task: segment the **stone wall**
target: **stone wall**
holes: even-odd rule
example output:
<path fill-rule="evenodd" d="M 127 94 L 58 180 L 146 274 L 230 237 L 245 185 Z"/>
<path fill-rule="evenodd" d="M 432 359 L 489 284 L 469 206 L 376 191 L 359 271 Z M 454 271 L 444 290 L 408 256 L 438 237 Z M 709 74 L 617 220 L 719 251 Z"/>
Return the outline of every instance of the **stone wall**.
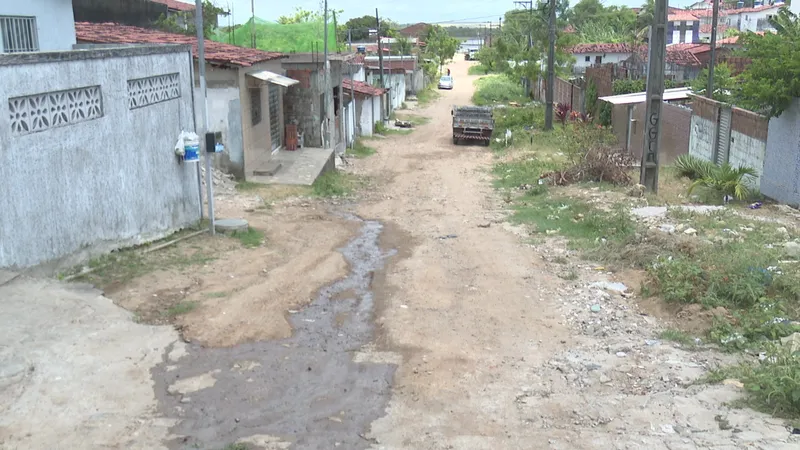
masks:
<path fill-rule="evenodd" d="M 322 147 L 321 122 L 321 111 L 322 77 L 320 72 L 307 68 L 290 68 L 285 71 L 287 77 L 299 80 L 299 84 L 289 87 L 284 95 L 284 105 L 285 123 L 296 124 L 300 132 L 304 134 L 304 145 L 310 147 Z"/>
<path fill-rule="evenodd" d="M 0 55 L 0 193 L 0 267 L 22 268 L 47 263 L 68 265 L 103 252 L 160 238 L 200 219 L 197 163 L 187 163 L 175 156 L 174 146 L 180 131 L 195 129 L 192 98 L 191 57 L 188 46 L 159 46 L 115 49 Z"/>

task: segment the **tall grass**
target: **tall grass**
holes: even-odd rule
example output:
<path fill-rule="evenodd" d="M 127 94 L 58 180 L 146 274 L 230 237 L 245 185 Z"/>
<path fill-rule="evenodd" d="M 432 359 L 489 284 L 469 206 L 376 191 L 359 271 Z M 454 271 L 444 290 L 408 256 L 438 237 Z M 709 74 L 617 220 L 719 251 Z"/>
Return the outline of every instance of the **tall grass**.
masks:
<path fill-rule="evenodd" d="M 476 89 L 472 99 L 474 104 L 480 106 L 486 106 L 501 103 L 507 103 L 511 102 L 526 103 L 528 99 L 521 85 L 504 76 L 498 75 L 490 75 L 492 76 L 483 77 L 475 81 Z"/>

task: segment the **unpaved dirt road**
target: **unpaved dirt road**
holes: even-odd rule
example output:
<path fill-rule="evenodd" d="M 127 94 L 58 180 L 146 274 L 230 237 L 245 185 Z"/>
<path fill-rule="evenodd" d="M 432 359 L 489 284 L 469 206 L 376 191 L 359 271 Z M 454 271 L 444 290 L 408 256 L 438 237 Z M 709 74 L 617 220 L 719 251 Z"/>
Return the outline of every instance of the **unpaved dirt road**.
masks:
<path fill-rule="evenodd" d="M 635 275 L 611 274 L 576 259 L 559 237 L 533 242 L 527 230 L 506 224 L 507 206 L 491 187 L 492 153 L 487 148 L 451 145 L 450 105 L 469 103 L 473 88 L 465 61 L 450 66 L 457 84 L 430 107 L 412 112 L 433 119 L 410 134 L 371 141 L 378 153 L 344 168 L 374 181 L 353 203 L 294 198 L 260 209 L 258 199 L 245 193 L 218 199 L 221 215 L 246 217 L 252 226 L 266 231 L 266 245 L 244 250 L 232 239 L 203 237 L 178 244 L 173 250 L 179 261 L 213 255 L 207 262 L 162 270 L 117 283 L 105 292 L 115 303 L 148 318 L 179 301 L 193 302 L 196 308 L 173 319 L 187 343 L 166 326 L 120 325 L 130 315 L 112 311 L 107 299 L 91 294 L 74 301 L 69 314 L 82 317 L 82 311 L 103 305 L 115 328 L 123 327 L 124 349 L 112 338 L 98 351 L 94 328 L 57 328 L 44 339 L 33 339 L 40 327 L 71 315 L 40 307 L 36 316 L 24 315 L 25 292 L 16 294 L 14 319 L 25 323 L 0 334 L 0 355 L 17 355 L 0 365 L 0 412 L 0 449 L 60 448 L 56 436 L 79 433 L 81 437 L 63 441 L 70 448 L 100 448 L 82 444 L 97 441 L 104 448 L 158 448 L 219 450 L 236 441 L 257 449 L 492 450 L 505 449 L 798 449 L 800 442 L 780 420 L 749 410 L 725 406 L 743 394 L 735 382 L 713 386 L 693 383 L 708 370 L 732 358 L 709 350 L 688 351 L 656 338 L 664 324 L 641 309 L 637 297 L 612 292 L 594 283 L 618 280 L 637 287 Z M 25 352 L 40 354 L 64 337 L 93 343 L 91 356 L 55 366 L 56 356 L 36 357 L 36 372 L 26 372 Z M 135 389 L 116 389 L 113 383 L 92 382 L 95 396 L 87 400 L 82 390 L 58 383 L 58 372 L 83 373 L 112 364 L 115 382 L 136 383 Z M 62 286 L 56 283 L 40 296 L 45 304 L 62 304 Z M 131 409 L 120 411 L 125 396 L 136 393 Z M 142 360 L 131 359 L 138 345 L 147 347 Z M 153 380 L 142 380 L 141 370 L 149 370 Z M 64 407 L 79 400 L 80 409 Z"/>

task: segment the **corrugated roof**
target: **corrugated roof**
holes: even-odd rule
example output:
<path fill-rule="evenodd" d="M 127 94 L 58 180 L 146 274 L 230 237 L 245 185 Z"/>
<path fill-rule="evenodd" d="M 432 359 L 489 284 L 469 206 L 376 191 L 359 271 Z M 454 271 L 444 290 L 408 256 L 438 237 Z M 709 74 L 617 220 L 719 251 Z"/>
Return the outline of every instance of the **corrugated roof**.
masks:
<path fill-rule="evenodd" d="M 184 2 L 176 0 L 149 0 L 155 3 L 164 4 L 170 9 L 181 11 L 194 11 L 196 8 L 195 4 L 191 4 Z"/>
<path fill-rule="evenodd" d="M 75 22 L 76 37 L 79 42 L 92 43 L 131 44 L 188 44 L 192 46 L 193 56 L 197 57 L 197 37 L 110 23 L 97 23 Z M 281 58 L 284 54 L 236 46 L 217 42 L 205 39 L 205 59 L 208 63 L 224 65 L 247 67 L 257 63 Z"/>
<path fill-rule="evenodd" d="M 355 81 L 344 77 L 342 85 L 345 91 L 353 90 L 356 93 L 366 96 L 377 96 L 381 95 L 386 92 L 386 90 L 378 87 L 373 86 L 367 83 L 359 81 Z"/>
<path fill-rule="evenodd" d="M 641 92 L 637 93 L 625 94 L 611 96 L 599 97 L 599 99 L 615 105 L 623 105 L 643 103 L 646 99 L 646 92 Z M 690 88 L 684 88 L 665 89 L 663 95 L 663 101 L 669 101 L 680 100 L 689 98 L 689 94 L 692 92 Z"/>

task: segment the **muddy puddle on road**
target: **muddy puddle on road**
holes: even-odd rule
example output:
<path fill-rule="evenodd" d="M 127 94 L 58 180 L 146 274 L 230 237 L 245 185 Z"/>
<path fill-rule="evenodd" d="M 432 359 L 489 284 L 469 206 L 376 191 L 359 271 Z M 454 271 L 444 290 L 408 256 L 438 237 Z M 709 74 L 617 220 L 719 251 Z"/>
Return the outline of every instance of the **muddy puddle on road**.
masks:
<path fill-rule="evenodd" d="M 291 338 L 218 349 L 187 345 L 187 354 L 174 363 L 167 360 L 154 370 L 155 387 L 162 414 L 180 421 L 172 431 L 173 435 L 186 437 L 168 443 L 172 449 L 220 449 L 243 438 L 250 438 L 254 448 L 283 449 L 365 449 L 371 444 L 363 436 L 373 421 L 383 415 L 389 399 L 395 364 L 353 363 L 353 354 L 373 339 L 374 298 L 370 286 L 374 272 L 383 268 L 385 260 L 397 252 L 383 252 L 378 245 L 383 227 L 380 223 L 347 216 L 362 223 L 359 234 L 340 251 L 350 264 L 350 272 L 347 277 L 321 289 L 313 302 L 290 317 L 294 332 Z"/>

